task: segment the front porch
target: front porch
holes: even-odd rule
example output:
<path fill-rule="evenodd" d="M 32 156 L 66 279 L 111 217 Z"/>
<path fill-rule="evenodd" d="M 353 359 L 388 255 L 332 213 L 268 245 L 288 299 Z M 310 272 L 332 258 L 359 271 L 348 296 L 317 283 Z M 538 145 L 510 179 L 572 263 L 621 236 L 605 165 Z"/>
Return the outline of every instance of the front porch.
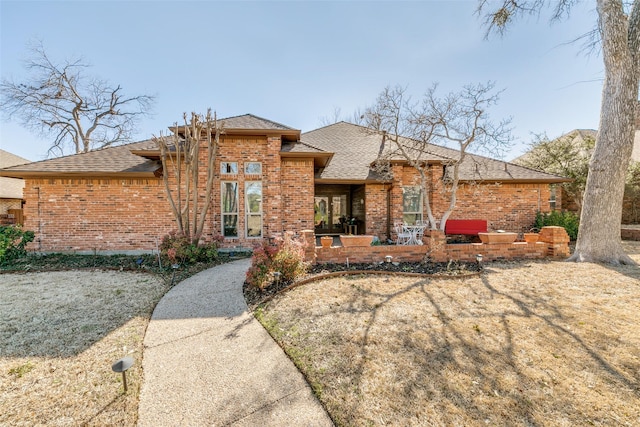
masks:
<path fill-rule="evenodd" d="M 365 184 L 316 184 L 314 190 L 314 231 L 317 236 L 327 235 L 336 236 L 343 234 L 361 235 L 367 233 L 366 226 L 365 191 Z"/>

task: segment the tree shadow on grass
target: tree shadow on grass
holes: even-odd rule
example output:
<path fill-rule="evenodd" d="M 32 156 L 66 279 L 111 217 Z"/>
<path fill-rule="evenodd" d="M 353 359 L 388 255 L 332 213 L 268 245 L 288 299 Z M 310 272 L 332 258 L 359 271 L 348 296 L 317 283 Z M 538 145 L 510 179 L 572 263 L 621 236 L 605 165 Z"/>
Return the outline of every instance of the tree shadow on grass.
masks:
<path fill-rule="evenodd" d="M 634 419 L 624 408 L 640 403 L 640 376 L 637 362 L 633 362 L 633 344 L 616 342 L 596 325 L 589 329 L 590 314 L 579 307 L 575 309 L 546 289 L 495 285 L 489 272 L 479 278 L 460 281 L 416 280 L 407 286 L 387 292 L 379 287 L 368 287 L 365 279 L 350 284 L 355 291 L 348 300 L 305 318 L 305 311 L 299 311 L 299 322 L 349 322 L 339 335 L 334 332 L 323 338 L 326 354 L 332 354 L 337 348 L 347 352 L 350 362 L 325 373 L 317 364 L 306 374 L 314 381 L 321 381 L 325 391 L 323 399 L 333 415 L 338 414 L 340 424 L 358 425 L 386 420 L 404 423 L 464 424 L 468 422 L 507 425 L 544 425 L 552 418 L 576 424 L 614 422 L 619 417 Z M 628 353 L 628 357 L 618 358 L 618 351 Z M 332 348 L 331 342 L 348 344 Z M 323 357 L 323 367 L 331 357 Z M 409 310 L 407 304 L 414 305 L 415 311 Z"/>

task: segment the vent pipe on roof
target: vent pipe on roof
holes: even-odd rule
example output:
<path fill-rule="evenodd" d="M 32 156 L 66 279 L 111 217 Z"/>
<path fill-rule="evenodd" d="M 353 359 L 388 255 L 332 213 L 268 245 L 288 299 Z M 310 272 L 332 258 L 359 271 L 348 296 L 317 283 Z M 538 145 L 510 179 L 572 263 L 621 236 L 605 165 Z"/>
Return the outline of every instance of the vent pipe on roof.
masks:
<path fill-rule="evenodd" d="M 504 165 L 504 169 L 506 173 L 508 170 L 507 169 L 507 165 L 508 165 L 505 161 Z"/>

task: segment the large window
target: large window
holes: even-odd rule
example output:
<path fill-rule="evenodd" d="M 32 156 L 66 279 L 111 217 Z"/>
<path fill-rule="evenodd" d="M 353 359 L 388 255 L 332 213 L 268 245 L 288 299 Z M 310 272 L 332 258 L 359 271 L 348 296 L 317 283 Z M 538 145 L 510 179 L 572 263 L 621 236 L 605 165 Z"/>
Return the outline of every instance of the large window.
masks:
<path fill-rule="evenodd" d="M 262 182 L 258 181 L 249 181 L 245 183 L 245 194 L 246 216 L 246 233 L 247 237 L 262 237 Z"/>
<path fill-rule="evenodd" d="M 223 237 L 238 237 L 238 182 L 221 182 L 222 202 L 222 219 Z"/>
<path fill-rule="evenodd" d="M 415 225 L 417 220 L 422 220 L 423 194 L 420 186 L 407 186 L 403 188 L 403 222 L 409 225 Z"/>

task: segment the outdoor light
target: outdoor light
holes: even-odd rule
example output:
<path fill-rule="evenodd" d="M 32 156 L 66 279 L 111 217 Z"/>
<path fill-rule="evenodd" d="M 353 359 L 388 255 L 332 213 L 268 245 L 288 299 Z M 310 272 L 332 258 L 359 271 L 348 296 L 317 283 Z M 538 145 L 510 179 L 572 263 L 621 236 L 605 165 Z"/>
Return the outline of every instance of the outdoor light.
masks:
<path fill-rule="evenodd" d="M 482 260 L 483 258 L 482 254 L 477 254 L 476 256 L 476 260 L 479 266 L 481 267 Z"/>
<path fill-rule="evenodd" d="M 177 270 L 180 266 L 180 264 L 175 263 L 177 264 L 172 264 L 173 273 L 172 274 L 171 286 L 173 286 L 176 272 Z"/>
<path fill-rule="evenodd" d="M 282 273 L 280 272 L 274 272 L 275 282 L 277 284 L 279 284 Z"/>
<path fill-rule="evenodd" d="M 385 259 L 386 263 L 391 263 L 392 259 L 392 256 L 391 255 L 387 255 L 386 257 L 385 255 Z"/>
<path fill-rule="evenodd" d="M 127 385 L 126 376 L 126 371 L 133 365 L 134 361 L 132 357 L 127 356 L 115 362 L 112 366 L 112 370 L 118 373 L 122 373 L 124 392 L 126 393 L 128 389 Z"/>

